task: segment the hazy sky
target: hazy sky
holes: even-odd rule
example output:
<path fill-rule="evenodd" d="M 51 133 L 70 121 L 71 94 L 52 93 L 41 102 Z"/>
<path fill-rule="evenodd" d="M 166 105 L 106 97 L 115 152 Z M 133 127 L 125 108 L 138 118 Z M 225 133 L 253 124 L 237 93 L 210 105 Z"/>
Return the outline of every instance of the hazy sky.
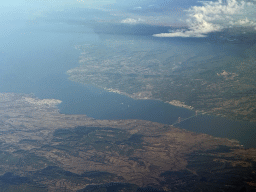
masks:
<path fill-rule="evenodd" d="M 65 8 L 70 8 L 74 7 L 98 9 L 107 12 L 112 16 L 116 18 L 112 22 L 134 25 L 139 24 L 174 26 L 185 26 L 188 28 L 183 30 L 172 31 L 169 33 L 155 34 L 156 37 L 205 37 L 208 33 L 217 32 L 227 29 L 234 28 L 238 28 L 241 32 L 245 33 L 249 32 L 254 33 L 256 32 L 256 0 L 228 0 L 208 1 L 186 0 L 105 0 L 9 0 L 1 3 L 0 8 L 1 12 L 4 12 L 6 7 L 10 9 L 15 8 L 12 14 L 15 14 L 15 11 L 42 10 L 59 10 Z"/>
<path fill-rule="evenodd" d="M 56 9 L 65 7 L 69 6 L 70 7 L 88 7 L 92 6 L 96 7 L 97 6 L 101 6 L 112 3 L 115 3 L 115 0 L 7 0 L 9 1 L 5 1 L 1 2 L 0 9 L 2 8 L 9 7 L 18 7 L 21 9 L 28 9 L 33 7 L 36 8 L 46 9 L 47 8 L 54 8 Z"/>
<path fill-rule="evenodd" d="M 121 22 L 133 24 L 140 23 L 156 24 L 156 23 L 168 25 L 178 25 L 180 24 L 185 25 L 190 29 L 184 30 L 173 31 L 169 33 L 157 34 L 154 36 L 161 37 L 205 37 L 208 33 L 217 32 L 231 28 L 237 28 L 244 33 L 251 32 L 256 33 L 256 0 L 229 0 L 207 1 L 183 0 L 146 0 L 134 1 L 132 0 L 127 3 L 123 0 L 118 0 L 117 3 L 122 4 L 123 3 L 126 7 L 126 13 L 129 17 Z"/>

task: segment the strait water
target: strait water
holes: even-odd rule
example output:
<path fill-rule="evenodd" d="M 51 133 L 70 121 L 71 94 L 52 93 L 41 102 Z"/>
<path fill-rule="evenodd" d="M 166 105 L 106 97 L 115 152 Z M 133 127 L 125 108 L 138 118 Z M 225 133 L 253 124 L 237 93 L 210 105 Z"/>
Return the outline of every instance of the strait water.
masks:
<path fill-rule="evenodd" d="M 19 22 L 17 23 L 5 23 L 5 28 L 10 30 L 0 32 L 0 56 L 1 60 L 0 67 L 0 92 L 31 93 L 42 99 L 47 98 L 52 98 L 59 99 L 63 101 L 59 106 L 60 112 L 67 114 L 86 114 L 87 116 L 99 119 L 141 119 L 168 124 L 172 124 L 176 122 L 178 117 L 187 118 L 194 115 L 193 111 L 169 105 L 160 101 L 148 100 L 134 100 L 125 96 L 114 93 L 110 93 L 90 85 L 82 85 L 68 80 L 66 71 L 79 65 L 78 62 L 80 51 L 74 48 L 78 45 L 100 41 L 99 37 L 91 29 L 81 25 L 71 25 L 64 23 L 58 23 L 42 22 L 39 24 L 29 24 L 26 22 Z M 218 117 L 214 117 L 206 115 L 200 115 L 177 124 L 177 126 L 191 131 L 209 134 L 215 136 L 239 140 L 245 147 L 256 147 L 256 143 L 255 139 L 256 133 L 256 124 L 245 122 L 237 122 Z"/>

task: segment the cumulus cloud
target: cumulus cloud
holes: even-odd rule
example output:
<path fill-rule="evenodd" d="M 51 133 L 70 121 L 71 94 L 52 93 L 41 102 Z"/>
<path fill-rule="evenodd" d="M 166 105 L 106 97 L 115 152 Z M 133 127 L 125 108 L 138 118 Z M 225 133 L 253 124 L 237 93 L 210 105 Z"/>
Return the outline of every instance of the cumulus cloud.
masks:
<path fill-rule="evenodd" d="M 246 17 L 245 19 L 241 19 L 236 21 L 230 21 L 229 23 L 234 26 L 250 26 L 248 27 L 252 26 L 256 26 L 256 22 L 255 22 L 251 20 L 250 20 Z"/>
<path fill-rule="evenodd" d="M 256 7 L 254 3 L 250 2 L 235 0 L 228 0 L 224 1 L 220 0 L 215 2 L 212 1 L 202 2 L 202 6 L 194 6 L 187 10 L 186 10 L 188 18 L 186 22 L 188 26 L 188 30 L 183 30 L 176 31 L 169 33 L 156 34 L 153 36 L 160 37 L 205 37 L 208 33 L 220 31 L 226 28 L 235 27 L 256 27 L 256 20 L 255 13 Z"/>
<path fill-rule="evenodd" d="M 139 18 L 137 19 L 129 18 L 127 18 L 123 20 L 122 19 L 121 23 L 128 24 L 137 24 L 143 22 L 143 20 Z"/>

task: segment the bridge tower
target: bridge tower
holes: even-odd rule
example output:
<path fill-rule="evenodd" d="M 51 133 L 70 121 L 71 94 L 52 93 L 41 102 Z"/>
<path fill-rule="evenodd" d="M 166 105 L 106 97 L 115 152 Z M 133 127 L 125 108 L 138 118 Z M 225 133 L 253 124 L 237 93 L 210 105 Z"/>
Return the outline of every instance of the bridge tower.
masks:
<path fill-rule="evenodd" d="M 181 121 L 181 117 L 178 117 L 177 123 L 180 123 Z"/>

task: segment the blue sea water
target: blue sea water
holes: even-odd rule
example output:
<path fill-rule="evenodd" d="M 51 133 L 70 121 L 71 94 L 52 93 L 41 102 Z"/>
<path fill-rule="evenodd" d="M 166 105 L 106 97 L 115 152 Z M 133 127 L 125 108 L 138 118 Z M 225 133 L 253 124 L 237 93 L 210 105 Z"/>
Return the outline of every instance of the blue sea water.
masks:
<path fill-rule="evenodd" d="M 134 100 L 128 97 L 114 93 L 110 93 L 91 85 L 84 85 L 70 81 L 66 73 L 67 70 L 77 67 L 80 53 L 74 46 L 89 43 L 94 43 L 100 41 L 99 36 L 93 32 L 93 30 L 83 25 L 74 25 L 58 22 L 33 22 L 33 24 L 23 21 L 16 23 L 4 23 L 5 31 L 0 31 L 0 57 L 1 61 L 0 66 L 0 92 L 31 93 L 42 99 L 47 98 L 52 98 L 59 99 L 63 101 L 59 106 L 60 112 L 67 114 L 86 114 L 87 116 L 99 119 L 141 119 L 168 124 L 172 124 L 176 122 L 178 117 L 187 118 L 194 115 L 194 112 L 183 108 L 176 107 L 160 101 L 148 100 Z M 226 137 L 232 139 L 237 139 L 247 147 L 256 147 L 256 141 L 253 139 L 256 134 L 255 124 L 233 121 L 222 118 L 203 115 L 186 120 L 176 126 L 193 131 L 212 135 L 220 137 Z"/>
<path fill-rule="evenodd" d="M 217 116 L 205 115 L 198 115 L 198 116 L 190 118 L 176 125 L 177 127 L 185 129 L 194 132 L 201 133 L 205 133 L 213 136 L 238 140 L 244 147 L 248 148 L 252 147 L 255 148 L 256 146 L 255 138 L 256 136 L 256 123 L 254 123 L 243 121 L 236 121 L 221 117 Z"/>
<path fill-rule="evenodd" d="M 3 44 L 0 46 L 2 54 L 0 75 L 1 79 L 0 88 L 0 92 L 33 93 L 36 97 L 43 98 L 53 98 L 62 100 L 63 102 L 59 107 L 61 113 L 72 114 L 85 114 L 91 117 L 102 119 L 142 119 L 171 124 L 180 116 L 185 117 L 191 116 L 194 112 L 187 110 L 182 110 L 177 107 L 169 105 L 159 101 L 134 100 L 128 97 L 114 93 L 107 92 L 103 90 L 90 85 L 83 85 L 70 81 L 66 75 L 66 71 L 79 65 L 78 62 L 80 51 L 74 48 L 77 45 L 88 43 L 94 43 L 99 40 L 97 34 L 93 33 L 90 29 L 79 25 L 70 25 L 63 23 L 55 23 L 45 22 L 37 26 L 21 28 L 9 36 L 7 40 L 2 39 Z"/>

